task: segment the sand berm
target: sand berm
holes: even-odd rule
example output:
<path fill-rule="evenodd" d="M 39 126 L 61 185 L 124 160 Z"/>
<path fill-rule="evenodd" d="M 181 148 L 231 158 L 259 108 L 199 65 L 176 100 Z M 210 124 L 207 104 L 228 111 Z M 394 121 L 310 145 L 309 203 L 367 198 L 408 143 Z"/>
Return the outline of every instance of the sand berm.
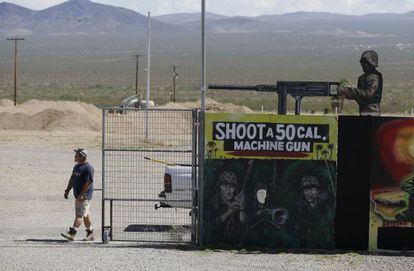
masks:
<path fill-rule="evenodd" d="M 15 107 L 11 100 L 4 99 L 0 101 L 0 129 L 7 130 L 32 130 L 55 131 L 71 131 L 75 130 L 94 131 L 101 131 L 101 110 L 94 105 L 75 101 L 52 101 L 30 100 L 18 105 Z M 230 103 L 220 103 L 207 98 L 207 110 L 215 112 L 227 112 L 254 113 L 249 107 L 235 105 Z M 169 103 L 158 108 L 170 109 L 190 109 L 199 107 L 199 102 L 186 102 L 182 103 Z"/>

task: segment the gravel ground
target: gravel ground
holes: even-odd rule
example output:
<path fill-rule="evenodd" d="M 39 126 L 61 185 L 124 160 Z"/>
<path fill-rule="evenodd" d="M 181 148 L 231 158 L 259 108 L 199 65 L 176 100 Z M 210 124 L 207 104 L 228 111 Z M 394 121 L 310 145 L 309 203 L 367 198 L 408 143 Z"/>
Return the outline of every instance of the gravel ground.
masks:
<path fill-rule="evenodd" d="M 97 134 L 87 134 L 81 138 L 68 134 L 34 133 L 24 132 L 21 139 L 18 132 L 0 132 L 0 270 L 78 270 L 82 269 L 107 270 L 238 270 L 246 269 L 257 270 L 412 270 L 414 266 L 414 255 L 368 255 L 353 253 L 269 253 L 238 251 L 206 250 L 201 251 L 196 248 L 188 246 L 177 247 L 153 244 L 113 242 L 102 244 L 98 241 L 91 243 L 76 241 L 72 243 L 62 240 L 59 233 L 65 229 L 73 222 L 73 198 L 66 201 L 63 197 L 63 192 L 71 172 L 73 157 L 72 148 L 82 144 L 90 149 L 90 162 L 96 167 L 96 187 L 99 188 L 101 176 L 101 154 L 95 141 Z M 92 217 L 97 232 L 100 232 L 100 194 L 97 190 L 92 207 Z M 80 238 L 84 235 L 83 229 Z"/>

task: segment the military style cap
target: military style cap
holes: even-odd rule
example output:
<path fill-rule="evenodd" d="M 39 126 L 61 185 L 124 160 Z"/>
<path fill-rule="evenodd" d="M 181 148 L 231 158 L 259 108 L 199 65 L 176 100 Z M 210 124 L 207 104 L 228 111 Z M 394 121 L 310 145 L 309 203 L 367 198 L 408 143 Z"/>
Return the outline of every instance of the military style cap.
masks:
<path fill-rule="evenodd" d="M 361 60 L 359 61 L 364 61 L 368 62 L 371 66 L 376 67 L 378 67 L 378 54 L 373 50 L 370 50 L 363 52 L 361 56 Z"/>
<path fill-rule="evenodd" d="M 319 186 L 319 182 L 317 178 L 313 176 L 306 176 L 302 178 L 300 188 L 301 186 L 301 189 L 314 187 L 318 188 Z"/>
<path fill-rule="evenodd" d="M 237 186 L 238 182 L 237 181 L 237 177 L 235 173 L 236 172 L 230 171 L 223 171 L 219 176 L 217 185 L 220 185 L 224 183 L 229 184 L 236 186 Z"/>

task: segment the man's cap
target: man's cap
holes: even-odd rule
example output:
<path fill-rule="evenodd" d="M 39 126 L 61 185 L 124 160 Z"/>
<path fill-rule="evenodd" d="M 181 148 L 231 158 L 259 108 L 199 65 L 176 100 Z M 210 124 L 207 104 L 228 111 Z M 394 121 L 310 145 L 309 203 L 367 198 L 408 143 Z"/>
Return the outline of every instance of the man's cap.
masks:
<path fill-rule="evenodd" d="M 77 148 L 79 149 L 74 149 L 75 153 L 76 153 L 86 158 L 87 156 L 87 150 L 82 148 Z"/>
<path fill-rule="evenodd" d="M 301 189 L 309 188 L 314 187 L 318 188 L 319 187 L 319 183 L 318 179 L 314 176 L 306 176 L 302 178 L 301 183 Z"/>

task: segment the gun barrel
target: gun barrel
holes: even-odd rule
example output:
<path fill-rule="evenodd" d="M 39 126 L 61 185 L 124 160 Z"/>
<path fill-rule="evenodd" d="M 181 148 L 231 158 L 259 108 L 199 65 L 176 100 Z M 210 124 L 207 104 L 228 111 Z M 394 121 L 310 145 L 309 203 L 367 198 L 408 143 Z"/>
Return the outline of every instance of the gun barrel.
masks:
<path fill-rule="evenodd" d="M 335 93 L 335 87 L 339 86 L 341 82 L 329 82 L 307 81 L 278 81 L 276 85 L 265 84 L 257 85 L 236 85 L 214 84 L 209 84 L 209 89 L 236 90 L 240 90 L 266 92 L 280 92 L 285 91 L 293 96 L 297 96 L 300 92 L 302 94 L 299 96 L 330 96 Z"/>
<path fill-rule="evenodd" d="M 276 83 L 280 86 L 298 86 L 296 87 L 303 86 L 309 86 L 307 87 L 316 86 L 326 86 L 335 85 L 339 86 L 341 84 L 340 82 L 328 81 L 279 81 Z"/>
<path fill-rule="evenodd" d="M 257 86 L 255 85 L 231 85 L 213 84 L 209 84 L 209 89 L 214 89 L 231 90 L 257 90 Z"/>

